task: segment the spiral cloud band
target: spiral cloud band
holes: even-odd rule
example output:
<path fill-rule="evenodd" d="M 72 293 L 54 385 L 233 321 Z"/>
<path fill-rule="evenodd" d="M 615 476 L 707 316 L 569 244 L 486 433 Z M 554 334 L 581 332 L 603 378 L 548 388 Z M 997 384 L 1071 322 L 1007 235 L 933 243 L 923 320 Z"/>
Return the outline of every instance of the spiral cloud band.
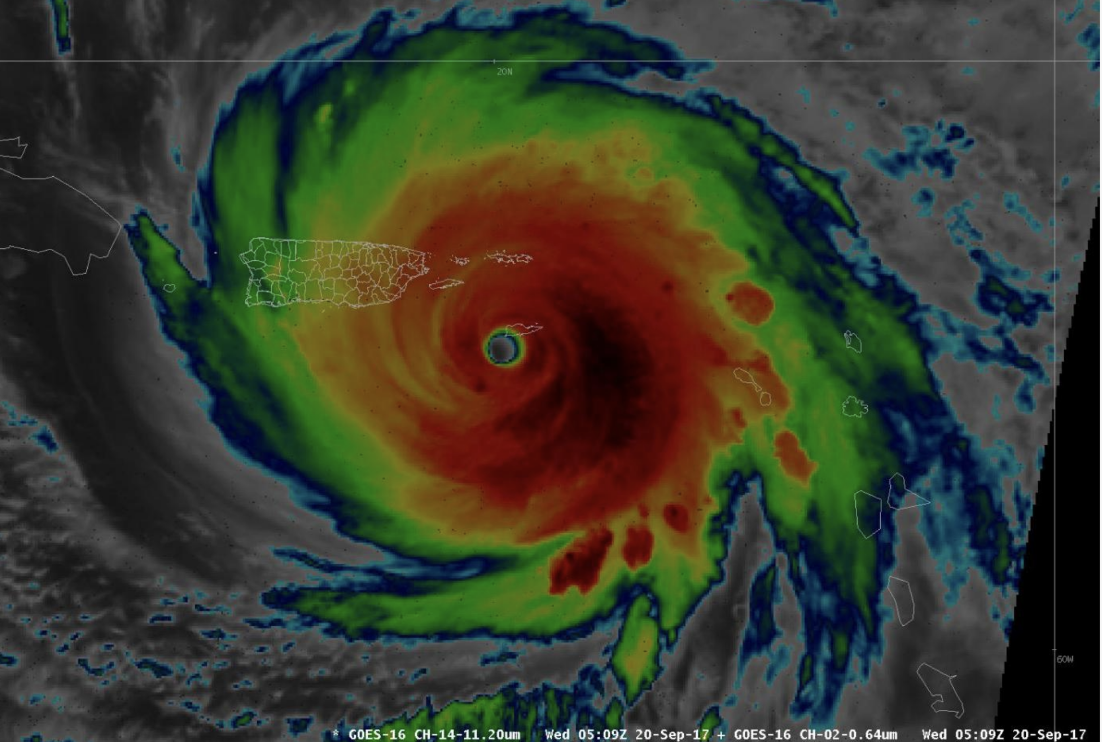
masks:
<path fill-rule="evenodd" d="M 195 377 L 211 392 L 210 418 L 239 453 L 312 494 L 309 505 L 333 518 L 341 535 L 381 547 L 388 561 L 369 568 L 348 567 L 328 583 L 272 586 L 267 605 L 350 637 L 568 637 L 622 611 L 628 621 L 611 662 L 630 699 L 654 676 L 659 647 L 671 645 L 696 604 L 720 580 L 737 498 L 756 485 L 780 549 L 787 552 L 807 631 L 797 705 L 827 715 L 854 657 L 866 663 L 879 641 L 880 601 L 892 539 L 864 538 L 854 523 L 854 491 L 882 492 L 894 472 L 918 473 L 938 452 L 907 450 L 907 429 L 953 428 L 911 320 L 916 298 L 895 276 L 846 261 L 833 237 L 859 232 L 838 178 L 804 162 L 799 150 L 738 104 L 704 87 L 682 95 L 652 93 L 634 84 L 643 73 L 688 81 L 705 66 L 680 59 L 674 48 L 562 9 L 489 16 L 458 11 L 411 32 L 392 13 L 377 15 L 359 34 L 306 46 L 244 82 L 220 119 L 199 188 L 196 217 L 206 250 L 206 277 L 192 277 L 151 213 L 139 213 L 127 228 L 167 336 L 185 351 Z M 860 419 L 841 414 L 851 394 L 869 407 Z M 853 331 L 864 341 L 861 355 L 846 347 Z"/>

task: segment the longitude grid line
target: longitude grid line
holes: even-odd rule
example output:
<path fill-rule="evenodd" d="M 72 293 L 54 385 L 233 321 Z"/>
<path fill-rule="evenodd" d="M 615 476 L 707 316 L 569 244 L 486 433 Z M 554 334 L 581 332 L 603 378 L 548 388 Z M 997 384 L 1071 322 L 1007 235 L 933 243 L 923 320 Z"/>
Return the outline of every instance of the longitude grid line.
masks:
<path fill-rule="evenodd" d="M 1052 593 L 1053 603 L 1052 634 L 1053 644 L 1052 665 L 1053 704 L 1052 709 L 1052 731 L 1056 732 L 1057 718 L 1057 633 L 1056 580 L 1057 576 L 1056 535 L 1056 395 L 1055 391 L 1058 385 L 1058 376 L 1056 368 L 1057 354 L 1053 356 L 1053 379 L 1052 458 L 1052 569 Z M 1053 0 L 1052 56 L 1053 60 L 1052 75 L 1052 250 L 1054 277 L 1057 265 L 1057 218 L 1056 213 L 1057 191 L 1057 157 L 1056 150 L 1057 104 L 1056 77 L 1057 37 L 1057 22 L 1059 18 L 1057 8 L 1057 0 Z M 1055 281 L 1053 287 L 1053 348 L 1059 348 L 1057 341 L 1057 327 L 1058 299 Z"/>

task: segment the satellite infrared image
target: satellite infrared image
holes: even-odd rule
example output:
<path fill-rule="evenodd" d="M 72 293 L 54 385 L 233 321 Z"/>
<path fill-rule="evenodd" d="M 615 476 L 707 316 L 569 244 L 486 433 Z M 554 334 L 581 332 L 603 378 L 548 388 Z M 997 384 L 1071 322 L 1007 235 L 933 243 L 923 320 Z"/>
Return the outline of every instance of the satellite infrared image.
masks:
<path fill-rule="evenodd" d="M 552 3 L 255 0 L 12 0 L 0 13 L 0 742 L 359 740 L 386 742 L 1072 741 L 1098 739 L 1092 562 L 1099 537 L 1082 501 L 1093 449 L 1079 409 L 1095 390 L 1081 387 L 1096 332 L 1099 164 L 1099 5 L 1089 0 L 634 0 Z"/>

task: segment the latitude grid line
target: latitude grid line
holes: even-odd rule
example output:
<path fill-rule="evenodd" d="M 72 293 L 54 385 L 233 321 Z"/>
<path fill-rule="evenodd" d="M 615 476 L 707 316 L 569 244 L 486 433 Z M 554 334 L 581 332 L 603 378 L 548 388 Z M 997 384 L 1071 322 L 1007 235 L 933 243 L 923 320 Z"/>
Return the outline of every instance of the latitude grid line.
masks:
<path fill-rule="evenodd" d="M 307 64 L 422 64 L 426 63 L 479 64 L 509 63 L 558 64 L 577 63 L 600 64 L 682 64 L 686 63 L 749 64 L 990 64 L 1086 64 L 1089 60 L 1055 58 L 1055 48 L 1053 58 L 1009 59 L 831 59 L 796 58 L 788 59 L 727 59 L 705 58 L 657 59 L 440 59 L 335 59 L 245 58 L 168 59 L 1 59 L 0 64 L 195 64 L 240 63 L 272 64 L 280 63 Z"/>

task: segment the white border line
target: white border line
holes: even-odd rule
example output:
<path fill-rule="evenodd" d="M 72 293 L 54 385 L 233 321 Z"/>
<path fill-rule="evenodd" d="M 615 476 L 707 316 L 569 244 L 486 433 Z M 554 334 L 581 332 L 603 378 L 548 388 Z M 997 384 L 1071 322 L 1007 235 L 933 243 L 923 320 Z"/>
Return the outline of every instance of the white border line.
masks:
<path fill-rule="evenodd" d="M 77 277 L 86 275 L 90 269 L 92 259 L 102 260 L 109 257 L 123 230 L 123 225 L 97 202 L 85 193 L 63 180 L 53 175 L 41 177 L 23 177 L 0 166 L 0 172 L 13 176 L 22 181 L 37 181 L 54 180 L 81 195 L 119 226 L 114 237 L 105 254 L 101 255 L 89 253 L 84 270 L 80 272 L 75 272 L 66 255 L 52 248 L 36 249 L 14 245 L 0 246 L 0 251 L 11 249 L 24 251 L 33 254 L 53 253 L 61 257 L 72 276 Z"/>
<path fill-rule="evenodd" d="M 909 581 L 899 578 L 893 576 L 889 576 L 889 580 L 887 585 L 889 593 L 895 603 L 896 612 L 896 616 L 901 626 L 906 626 L 915 619 L 917 612 L 917 604 L 914 598 L 912 589 Z M 911 615 L 909 619 L 905 621 L 903 619 L 899 601 L 892 588 L 892 580 L 899 582 L 906 586 L 910 596 L 911 606 Z"/>
<path fill-rule="evenodd" d="M 929 694 L 935 701 L 929 707 L 937 713 L 952 713 L 958 719 L 962 718 L 965 712 L 965 707 L 959 693 L 952 681 L 958 675 L 950 675 L 931 665 L 923 661 L 917 669 L 916 673 Z M 944 705 L 948 705 L 947 700 L 943 694 L 934 692 L 926 682 L 922 675 L 921 671 L 924 666 L 944 677 L 955 697 L 960 707 L 959 712 L 946 708 L 936 708 L 939 704 Z"/>
<path fill-rule="evenodd" d="M 28 144 L 21 142 L 21 137 L 19 136 L 0 139 L 0 145 L 4 145 L 6 143 L 14 143 L 14 147 L 19 149 L 19 155 L 8 155 L 0 151 L 0 158 L 6 159 L 21 160 L 29 146 Z"/>

